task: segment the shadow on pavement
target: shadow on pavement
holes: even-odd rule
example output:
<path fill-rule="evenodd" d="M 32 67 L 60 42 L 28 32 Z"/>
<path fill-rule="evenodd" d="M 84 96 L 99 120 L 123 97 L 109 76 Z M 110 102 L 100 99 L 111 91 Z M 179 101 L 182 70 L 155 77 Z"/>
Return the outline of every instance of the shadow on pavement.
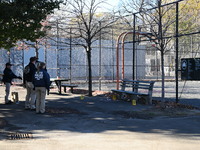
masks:
<path fill-rule="evenodd" d="M 0 126 L 0 131 L 11 132 L 18 132 L 25 131 L 34 133 L 35 131 L 42 130 L 46 132 L 56 130 L 72 132 L 87 133 L 98 133 L 108 131 L 113 131 L 120 130 L 132 132 L 149 133 L 154 133 L 167 135 L 188 136 L 186 137 L 196 136 L 200 136 L 200 115 L 192 116 L 183 115 L 177 116 L 160 116 L 153 111 L 152 106 L 139 105 L 133 106 L 128 102 L 118 101 L 113 101 L 103 96 L 86 97 L 82 100 L 80 99 L 80 95 L 67 96 L 67 95 L 51 95 L 47 97 L 46 106 L 46 114 L 36 114 L 35 111 L 24 110 L 24 101 L 20 102 L 20 104 L 16 104 L 8 105 L 0 104 L 0 119 L 5 121 L 3 126 Z M 145 110 L 151 109 L 152 110 L 149 112 Z M 6 138 L 5 136 L 0 139 Z"/>

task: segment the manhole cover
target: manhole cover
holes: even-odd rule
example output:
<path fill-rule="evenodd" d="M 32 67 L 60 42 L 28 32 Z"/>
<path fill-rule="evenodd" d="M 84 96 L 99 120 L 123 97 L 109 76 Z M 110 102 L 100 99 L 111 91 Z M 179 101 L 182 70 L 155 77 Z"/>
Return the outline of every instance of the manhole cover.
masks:
<path fill-rule="evenodd" d="M 32 133 L 10 133 L 9 135 L 8 133 L 8 138 L 9 140 L 13 140 L 26 139 L 32 139 L 33 137 Z"/>

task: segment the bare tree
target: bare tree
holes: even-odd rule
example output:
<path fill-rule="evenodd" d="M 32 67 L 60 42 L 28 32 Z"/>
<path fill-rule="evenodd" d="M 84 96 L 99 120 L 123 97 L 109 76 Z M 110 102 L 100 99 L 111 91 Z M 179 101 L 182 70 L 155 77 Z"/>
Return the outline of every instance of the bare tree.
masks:
<path fill-rule="evenodd" d="M 132 14 L 136 12 L 142 12 L 137 14 L 138 19 L 140 23 L 142 26 L 142 30 L 147 31 L 145 32 L 150 32 L 152 36 L 150 37 L 149 37 L 151 41 L 155 42 L 157 51 L 160 51 L 161 62 L 161 66 L 162 90 L 162 102 L 164 101 L 165 95 L 165 89 L 164 91 L 165 83 L 165 77 L 164 62 L 165 55 L 170 49 L 168 44 L 171 42 L 172 38 L 174 35 L 175 15 L 173 15 L 172 11 L 175 12 L 175 8 L 174 5 L 170 5 L 163 7 L 162 8 L 162 4 L 166 3 L 168 1 L 162 0 L 153 1 L 149 0 L 143 0 L 137 1 L 131 0 L 133 1 L 130 1 L 124 5 L 125 11 Z M 156 8 L 154 9 L 149 9 L 151 8 Z"/>
<path fill-rule="evenodd" d="M 172 48 L 174 44 L 174 38 L 172 37 L 176 37 L 176 14 L 177 16 L 176 9 L 176 3 L 178 2 L 179 3 L 178 16 L 179 20 L 178 32 L 182 34 L 192 33 L 191 32 L 191 31 L 195 31 L 197 32 L 199 28 L 198 23 L 199 25 L 199 9 L 200 3 L 197 1 L 193 0 L 177 1 L 175 2 L 168 0 L 141 0 L 137 1 L 133 0 L 128 0 L 128 1 L 124 6 L 124 10 L 130 14 L 133 14 L 137 12 L 138 21 L 142 26 L 142 29 L 145 31 L 151 32 L 152 36 L 150 37 L 151 41 L 155 42 L 157 50 L 160 51 L 161 62 L 161 66 L 162 90 L 162 102 L 164 102 L 165 94 L 165 89 L 164 91 L 165 83 L 165 72 L 164 67 L 165 59 L 164 59 L 167 52 L 169 52 Z"/>
<path fill-rule="evenodd" d="M 62 31 L 66 33 L 64 34 L 69 37 L 69 35 L 74 38 L 71 41 L 71 43 L 66 43 L 69 44 L 78 45 L 83 47 L 85 50 L 87 55 L 88 69 L 88 80 L 89 80 L 88 84 L 89 96 L 92 96 L 92 68 L 91 59 L 92 43 L 97 40 L 99 39 L 100 34 L 102 35 L 101 36 L 107 33 L 109 28 L 112 26 L 117 19 L 116 18 L 112 13 L 105 13 L 101 12 L 101 8 L 102 4 L 107 3 L 103 0 L 67 0 L 66 5 L 67 9 L 65 9 L 65 13 L 60 20 L 64 20 Z M 60 21 L 60 24 L 62 24 L 62 21 Z"/>

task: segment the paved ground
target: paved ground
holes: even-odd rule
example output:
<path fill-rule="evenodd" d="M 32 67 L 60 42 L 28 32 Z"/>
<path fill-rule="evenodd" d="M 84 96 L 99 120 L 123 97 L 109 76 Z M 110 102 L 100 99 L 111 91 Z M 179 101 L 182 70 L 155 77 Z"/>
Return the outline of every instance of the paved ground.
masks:
<path fill-rule="evenodd" d="M 39 115 L 32 111 L 24 110 L 24 102 L 25 90 L 19 87 L 13 87 L 13 90 L 18 90 L 21 102 L 19 104 L 5 105 L 3 103 L 3 97 L 4 91 L 3 87 L 0 87 L 0 91 L 2 94 L 0 97 L 0 116 L 2 127 L 0 125 L 0 150 L 72 150 L 125 150 L 129 149 L 144 150 L 195 150 L 200 149 L 200 114 L 199 110 L 191 110 L 178 108 L 162 110 L 154 106 L 148 106 L 140 105 L 132 106 L 130 102 L 113 101 L 104 96 L 86 97 L 82 101 L 80 98 L 81 94 L 68 94 L 58 95 L 55 93 L 51 93 L 47 98 L 47 113 L 43 115 Z M 31 138 L 13 139 L 8 139 L 12 136 L 17 135 L 26 135 L 26 134 L 34 136 Z"/>

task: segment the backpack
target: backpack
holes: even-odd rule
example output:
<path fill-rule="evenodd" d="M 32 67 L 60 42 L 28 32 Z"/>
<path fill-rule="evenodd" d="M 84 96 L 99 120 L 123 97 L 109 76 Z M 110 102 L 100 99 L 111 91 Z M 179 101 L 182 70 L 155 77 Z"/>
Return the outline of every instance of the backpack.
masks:
<path fill-rule="evenodd" d="M 30 73 L 30 66 L 28 64 L 24 69 L 24 74 L 26 75 Z"/>

